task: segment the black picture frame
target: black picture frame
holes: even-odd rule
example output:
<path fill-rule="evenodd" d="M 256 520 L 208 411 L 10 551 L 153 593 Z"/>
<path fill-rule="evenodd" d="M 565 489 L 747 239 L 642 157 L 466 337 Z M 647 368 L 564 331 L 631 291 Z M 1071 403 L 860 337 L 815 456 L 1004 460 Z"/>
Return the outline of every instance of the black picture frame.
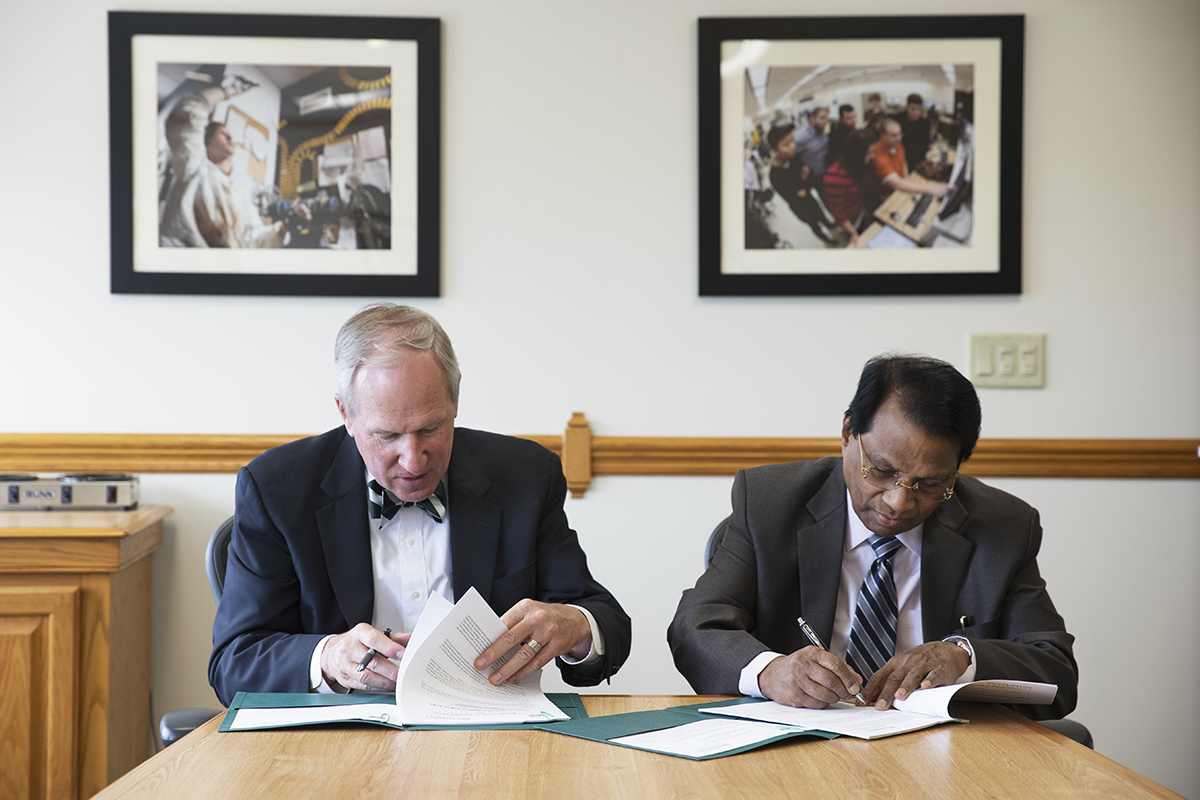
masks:
<path fill-rule="evenodd" d="M 1022 283 L 1022 194 L 1024 15 L 962 16 L 701 18 L 698 25 L 699 197 L 699 295 L 730 296 L 1020 294 Z M 898 58 L 904 63 L 935 63 L 953 53 L 979 53 L 981 64 L 971 61 L 973 77 L 987 76 L 987 90 L 971 88 L 971 120 L 979 169 L 970 211 L 977 235 L 961 250 L 918 249 L 908 252 L 873 250 L 779 250 L 747 247 L 746 230 L 753 224 L 748 213 L 752 195 L 742 179 L 753 126 L 744 111 L 751 74 L 729 53 L 752 44 L 769 53 L 753 63 L 770 63 L 771 53 L 791 53 L 799 64 L 878 64 Z M 726 78 L 722 77 L 722 58 L 729 58 Z M 735 99 L 744 105 L 734 110 Z M 878 61 L 875 53 L 888 53 Z"/>
<path fill-rule="evenodd" d="M 111 292 L 115 294 L 174 294 L 434 297 L 440 294 L 440 232 L 441 32 L 438 18 L 415 18 L 122 12 L 108 12 L 110 104 L 111 210 Z M 160 140 L 158 66 L 162 61 L 214 64 L 306 65 L 305 69 L 333 68 L 362 63 L 376 65 L 387 74 L 386 101 L 377 101 L 373 109 L 387 108 L 388 137 L 376 136 L 388 156 L 383 160 L 388 199 L 385 249 L 342 250 L 159 246 Z M 259 149 L 283 163 L 277 138 Z"/>

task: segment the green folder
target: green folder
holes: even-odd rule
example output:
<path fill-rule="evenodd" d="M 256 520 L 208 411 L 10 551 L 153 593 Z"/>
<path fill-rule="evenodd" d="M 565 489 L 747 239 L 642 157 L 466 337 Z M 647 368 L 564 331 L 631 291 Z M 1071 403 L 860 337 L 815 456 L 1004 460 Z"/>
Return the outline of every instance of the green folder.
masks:
<path fill-rule="evenodd" d="M 237 692 L 218 730 L 222 732 L 244 732 L 231 729 L 240 709 L 325 708 L 380 703 L 386 704 L 394 695 L 366 694 L 263 693 Z M 347 718 L 331 718 L 316 722 L 298 722 L 273 725 L 272 728 L 297 727 L 311 725 L 357 723 L 377 725 L 402 730 L 518 730 L 540 728 L 548 730 L 560 722 L 534 722 L 519 724 L 467 725 L 404 725 L 387 720 Z M 578 693 L 548 693 L 547 698 L 570 717 L 572 721 L 588 717 Z M 252 730 L 265 730 L 270 728 L 256 728 Z"/>
<path fill-rule="evenodd" d="M 758 698 L 743 697 L 730 700 L 681 706 L 666 709 L 633 712 L 592 718 L 587 716 L 548 724 L 534 723 L 536 727 L 552 732 L 589 740 L 700 761 L 724 757 L 754 750 L 775 742 L 797 738 L 828 739 L 837 738 L 838 734 L 778 726 L 779 734 L 747 745 L 731 747 L 722 751 L 698 756 L 689 755 L 614 741 L 612 740 L 637 734 L 659 731 L 701 721 L 711 721 L 720 717 L 699 713 L 702 708 L 761 702 Z"/>

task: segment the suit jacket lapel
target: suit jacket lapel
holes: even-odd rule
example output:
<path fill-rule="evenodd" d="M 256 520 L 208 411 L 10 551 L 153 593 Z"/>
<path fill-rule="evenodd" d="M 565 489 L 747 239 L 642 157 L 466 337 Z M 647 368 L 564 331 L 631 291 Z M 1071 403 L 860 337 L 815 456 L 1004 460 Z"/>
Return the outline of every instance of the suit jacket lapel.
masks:
<path fill-rule="evenodd" d="M 449 519 L 451 526 L 451 562 L 455 600 L 460 599 L 473 585 L 485 600 L 490 600 L 501 531 L 502 507 L 485 499 L 492 485 L 468 446 L 456 430 L 447 480 Z"/>
<path fill-rule="evenodd" d="M 366 486 L 366 468 L 352 437 L 346 434 L 331 466 L 320 487 L 331 500 L 330 504 L 317 511 L 317 525 L 324 558 L 334 593 L 348 629 L 359 622 L 372 620 L 374 601 Z"/>
<path fill-rule="evenodd" d="M 839 589 L 847 510 L 846 505 L 846 489 L 840 462 L 822 487 L 807 503 L 807 508 L 813 519 L 813 523 L 802 526 L 798 532 L 799 571 L 802 613 L 826 645 L 830 644 Z M 803 647 L 808 641 L 797 631 Z"/>
<path fill-rule="evenodd" d="M 933 641 L 956 632 L 959 628 L 955 612 L 973 545 L 957 533 L 969 514 L 956 497 L 942 503 L 926 522 L 922 536 L 921 555 L 921 594 L 923 637 L 925 641 Z"/>

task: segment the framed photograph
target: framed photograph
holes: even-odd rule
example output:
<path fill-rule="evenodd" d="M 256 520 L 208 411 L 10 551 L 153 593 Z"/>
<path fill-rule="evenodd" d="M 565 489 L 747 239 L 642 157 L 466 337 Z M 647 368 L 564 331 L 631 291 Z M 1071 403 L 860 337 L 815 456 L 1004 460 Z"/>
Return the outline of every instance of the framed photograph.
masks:
<path fill-rule="evenodd" d="M 369 296 L 438 296 L 440 287 L 440 23 L 439 19 L 109 12 L 111 192 L 111 289 L 112 293 Z"/>
<path fill-rule="evenodd" d="M 1024 16 L 713 18 L 699 20 L 699 295 L 880 295 L 1019 294 L 1021 290 L 1021 227 Z"/>

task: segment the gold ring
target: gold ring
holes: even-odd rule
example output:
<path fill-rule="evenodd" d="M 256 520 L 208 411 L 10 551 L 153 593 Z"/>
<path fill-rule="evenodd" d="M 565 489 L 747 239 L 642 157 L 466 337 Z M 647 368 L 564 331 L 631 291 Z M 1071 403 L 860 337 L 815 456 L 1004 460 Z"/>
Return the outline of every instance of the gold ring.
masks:
<path fill-rule="evenodd" d="M 534 651 L 535 655 L 541 651 L 542 645 L 541 645 L 531 638 L 527 640 L 524 644 L 530 647 Z"/>

